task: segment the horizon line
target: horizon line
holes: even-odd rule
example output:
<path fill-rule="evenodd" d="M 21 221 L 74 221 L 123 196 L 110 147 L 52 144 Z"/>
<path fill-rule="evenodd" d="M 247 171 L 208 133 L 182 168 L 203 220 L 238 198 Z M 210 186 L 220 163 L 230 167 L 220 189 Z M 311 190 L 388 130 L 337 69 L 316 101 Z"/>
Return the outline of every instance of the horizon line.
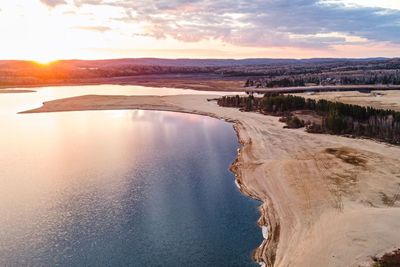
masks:
<path fill-rule="evenodd" d="M 156 59 L 161 60 L 222 60 L 220 61 L 227 60 L 241 61 L 250 60 L 297 60 L 301 61 L 301 60 L 335 59 L 340 60 L 338 59 L 351 60 L 369 60 L 367 59 L 376 60 L 380 60 L 399 59 L 400 56 L 392 57 L 382 57 L 378 56 L 374 57 L 321 57 L 299 58 L 286 58 L 278 57 L 280 58 L 266 57 L 242 58 L 211 58 L 207 57 L 203 58 L 191 58 L 187 57 L 175 58 L 151 57 L 130 57 L 112 58 L 90 59 L 70 58 L 72 59 L 58 59 L 48 62 L 51 63 L 62 61 L 97 61 L 118 60 L 152 60 Z M 0 59 L 0 62 L 5 61 L 35 62 L 40 63 L 39 61 L 30 59 Z"/>

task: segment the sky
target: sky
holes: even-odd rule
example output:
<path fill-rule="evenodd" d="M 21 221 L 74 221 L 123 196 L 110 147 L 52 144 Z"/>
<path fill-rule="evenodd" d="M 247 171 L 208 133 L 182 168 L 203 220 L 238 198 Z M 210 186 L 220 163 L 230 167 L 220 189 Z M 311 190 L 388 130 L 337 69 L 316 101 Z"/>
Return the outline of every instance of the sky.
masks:
<path fill-rule="evenodd" d="M 97 59 L 150 57 L 167 58 L 284 58 L 343 57 L 359 58 L 372 57 L 400 57 L 400 0 L 171 0 L 167 1 L 155 0 L 0 0 L 0 60 L 9 59 L 35 60 L 44 63 L 59 59 Z"/>

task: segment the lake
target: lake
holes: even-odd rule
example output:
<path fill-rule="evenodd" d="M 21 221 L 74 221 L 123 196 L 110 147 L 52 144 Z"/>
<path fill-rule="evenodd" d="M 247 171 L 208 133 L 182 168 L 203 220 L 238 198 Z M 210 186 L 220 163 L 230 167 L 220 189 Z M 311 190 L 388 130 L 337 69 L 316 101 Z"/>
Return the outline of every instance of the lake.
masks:
<path fill-rule="evenodd" d="M 20 111 L 37 107 L 41 102 L 59 98 L 85 94 L 121 94 L 134 95 L 135 87 L 116 87 L 112 90 L 106 86 L 83 87 L 43 88 L 36 93 L 20 94 L 0 94 L 0 116 L 2 124 L 0 132 L 0 266 L 222 266 L 258 266 L 252 260 L 252 252 L 262 241 L 261 230 L 256 223 L 260 215 L 257 207 L 260 203 L 242 195 L 234 183 L 235 175 L 229 171 L 230 164 L 236 159 L 238 143 L 236 135 L 230 123 L 203 116 L 166 112 L 131 110 L 74 112 L 16 115 Z"/>

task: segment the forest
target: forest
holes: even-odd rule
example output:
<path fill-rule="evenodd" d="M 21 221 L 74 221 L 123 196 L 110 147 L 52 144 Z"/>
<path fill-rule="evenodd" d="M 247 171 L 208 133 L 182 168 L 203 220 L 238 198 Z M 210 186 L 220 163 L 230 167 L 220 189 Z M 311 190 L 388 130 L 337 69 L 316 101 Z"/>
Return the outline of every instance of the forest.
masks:
<path fill-rule="evenodd" d="M 306 131 L 312 133 L 325 133 L 337 135 L 347 135 L 355 137 L 363 137 L 380 140 L 394 144 L 400 145 L 400 113 L 392 110 L 375 109 L 375 108 L 329 101 L 321 99 L 317 101 L 298 96 L 280 94 L 276 93 L 267 93 L 262 98 L 251 95 L 247 97 L 235 96 L 225 96 L 218 99 L 218 105 L 226 107 L 237 107 L 246 112 L 255 111 L 267 115 L 283 116 L 281 120 L 287 123 L 290 128 L 297 128 L 306 125 Z M 292 111 L 307 110 L 315 112 L 315 116 L 322 118 L 322 124 L 310 121 L 304 122 L 292 114 Z"/>
<path fill-rule="evenodd" d="M 93 79 L 111 79 L 119 77 L 135 77 L 143 75 L 188 75 L 203 74 L 212 75 L 220 79 L 241 80 L 244 87 L 265 87 L 269 88 L 290 87 L 300 87 L 318 85 L 400 85 L 400 58 L 392 59 L 306 59 L 302 60 L 286 59 L 261 59 L 229 60 L 207 59 L 202 60 L 188 59 L 125 59 L 103 60 L 62 60 L 45 64 L 29 61 L 0 61 L 0 85 L 24 85 L 68 82 L 69 83 L 78 83 Z"/>
<path fill-rule="evenodd" d="M 310 86 L 323 85 L 321 86 L 330 85 L 400 85 L 400 74 L 398 70 L 372 70 L 368 71 L 357 71 L 332 73 L 312 74 L 291 76 L 285 75 L 274 77 L 257 77 L 249 78 L 244 82 L 244 87 L 251 87 L 253 86 L 257 88 L 262 87 L 270 88 L 291 87 Z"/>

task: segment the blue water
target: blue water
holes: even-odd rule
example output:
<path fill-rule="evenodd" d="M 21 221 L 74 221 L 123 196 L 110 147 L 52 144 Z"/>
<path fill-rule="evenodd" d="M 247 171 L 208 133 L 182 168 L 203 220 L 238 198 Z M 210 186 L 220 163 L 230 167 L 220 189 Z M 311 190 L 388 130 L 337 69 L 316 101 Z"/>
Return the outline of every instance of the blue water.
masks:
<path fill-rule="evenodd" d="M 252 252 L 262 241 L 261 231 L 256 223 L 260 215 L 257 207 L 259 203 L 242 195 L 235 185 L 234 174 L 229 171 L 230 164 L 236 159 L 238 143 L 236 135 L 230 123 L 202 116 L 154 111 L 108 111 L 78 112 L 18 115 L 14 114 L 2 115 L 3 125 L 0 136 L 0 266 L 219 266 L 258 266 L 252 260 Z"/>

